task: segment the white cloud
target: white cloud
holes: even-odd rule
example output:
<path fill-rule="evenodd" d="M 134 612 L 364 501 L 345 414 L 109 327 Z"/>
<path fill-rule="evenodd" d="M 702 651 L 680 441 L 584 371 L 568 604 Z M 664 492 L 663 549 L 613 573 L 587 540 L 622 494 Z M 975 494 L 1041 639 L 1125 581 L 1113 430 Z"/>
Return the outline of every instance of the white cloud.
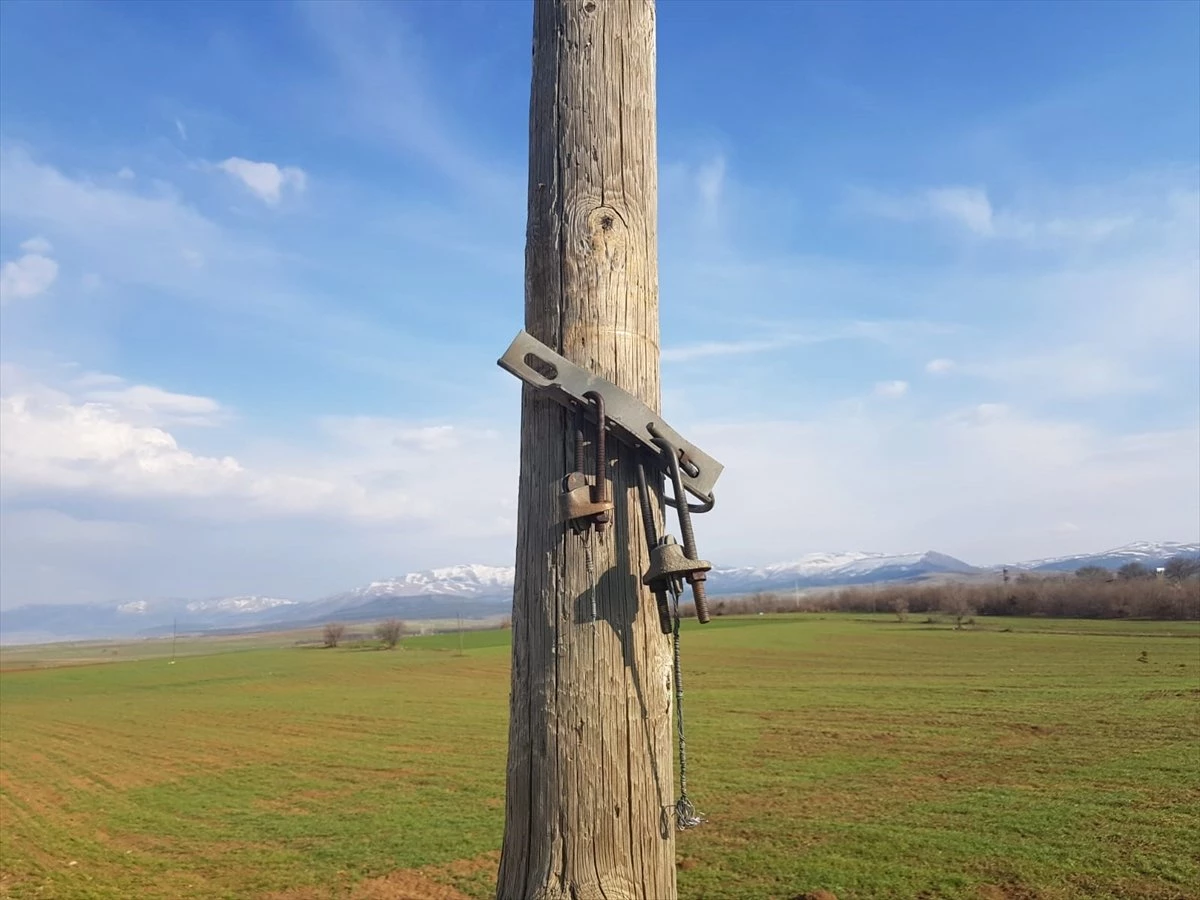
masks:
<path fill-rule="evenodd" d="M 128 408 L 171 414 L 198 415 L 210 415 L 216 413 L 221 406 L 212 398 L 168 392 L 156 387 L 144 385 L 133 385 L 118 391 L 95 391 L 90 394 L 92 398 Z"/>
<path fill-rule="evenodd" d="M 70 379 L 69 386 L 73 391 L 82 391 L 98 389 L 116 389 L 126 384 L 126 380 L 114 374 L 95 371 L 87 371 Z M 38 385 L 37 380 L 28 372 L 16 366 L 5 366 L 4 371 L 10 386 L 15 382 L 32 385 Z M 74 370 L 74 365 L 67 367 Z"/>
<path fill-rule="evenodd" d="M 197 455 L 180 448 L 173 436 L 160 428 L 135 425 L 122 418 L 118 410 L 101 403 L 78 403 L 55 391 L 46 389 L 33 393 L 10 394 L 0 399 L 0 430 L 3 434 L 0 455 L 7 489 L 93 490 L 120 495 L 208 496 L 232 491 L 245 473 L 237 461 L 229 457 L 216 458 Z"/>
<path fill-rule="evenodd" d="M 316 515 L 326 517 L 404 518 L 406 509 L 383 510 L 352 480 L 334 480 L 315 473 L 249 467 L 233 456 L 196 453 L 185 448 L 168 429 L 139 423 L 138 410 L 107 402 L 79 399 L 41 385 L 27 386 L 25 391 L 8 393 L 0 401 L 0 461 L 8 497 L 59 497 L 77 501 L 87 498 L 111 501 L 132 500 L 156 503 L 162 513 L 220 521 L 299 515 Z M 144 398 L 149 392 L 135 386 L 131 396 Z M 159 399 L 151 388 L 148 395 Z"/>
<path fill-rule="evenodd" d="M 164 188 L 155 193 L 136 192 L 132 185 L 102 185 L 86 178 L 72 179 L 53 167 L 36 162 L 22 149 L 5 146 L 0 151 L 0 177 L 5 187 L 0 193 L 0 213 L 7 220 L 51 230 L 59 244 L 69 245 L 82 262 L 81 267 L 121 283 L 149 285 L 159 289 L 181 290 L 194 286 L 181 255 L 185 248 L 198 248 L 229 266 L 258 254 L 255 250 L 227 239 L 218 226 L 181 201 L 175 194 Z"/>
<path fill-rule="evenodd" d="M 457 424 L 419 424 L 383 417 L 327 417 L 319 423 L 329 442 L 320 456 L 307 462 L 338 483 L 352 483 L 362 495 L 354 504 L 353 515 L 364 521 L 411 520 L 427 531 L 450 540 L 509 538 L 514 533 L 517 465 L 516 431 Z"/>
<path fill-rule="evenodd" d="M 1103 398 L 1152 392 L 1161 386 L 1158 378 L 1136 371 L 1129 362 L 1113 355 L 1103 347 L 1087 345 L 1071 345 L 1045 352 L 964 364 L 961 368 L 964 373 L 1038 392 L 1042 395 L 1073 399 Z"/>
<path fill-rule="evenodd" d="M 55 260 L 46 255 L 51 249 L 50 244 L 43 238 L 37 237 L 24 241 L 20 247 L 26 252 L 16 259 L 5 262 L 0 269 L 0 304 L 16 299 L 23 299 L 38 296 L 50 288 L 58 277 L 59 267 Z"/>
<path fill-rule="evenodd" d="M 1144 539 L 1194 540 L 1199 536 L 1195 509 L 1200 508 L 1200 429 L 1193 425 L 1177 429 L 1120 434 L 1068 420 L 1032 416 L 1002 404 L 978 404 L 943 415 L 931 416 L 832 413 L 808 420 L 724 424 L 679 422 L 677 427 L 726 466 L 717 488 L 717 512 L 696 519 L 697 536 L 709 559 L 734 563 L 764 563 L 792 558 L 805 551 L 847 549 L 896 551 L 935 549 L 981 564 L 1092 550 Z M 1058 527 L 1064 520 L 1080 524 L 1069 533 Z M 787 472 L 786 490 L 780 490 L 779 472 Z"/>
<path fill-rule="evenodd" d="M 121 182 L 106 176 L 71 178 L 53 166 L 38 161 L 22 146 L 0 143 L 0 218 L 8 229 L 24 228 L 53 235 L 57 247 L 68 248 L 73 269 L 99 276 L 106 288 L 130 308 L 164 301 L 194 304 L 220 320 L 259 327 L 268 324 L 282 347 L 296 348 L 324 364 L 404 384 L 424 377 L 424 360 L 413 364 L 411 354 L 398 357 L 393 348 L 406 337 L 385 324 L 366 320 L 337 297 L 327 297 L 307 279 L 299 278 L 294 258 L 265 239 L 261 232 L 240 230 L 236 224 L 220 223 L 201 214 L 168 185 Z M 344 265 L 331 266 L 341 273 Z"/>
<path fill-rule="evenodd" d="M 154 570 L 152 583 L 172 593 L 193 594 L 221 569 L 226 591 L 266 590 L 279 582 L 232 584 L 224 561 L 237 554 L 240 570 L 283 578 L 268 560 L 302 558 L 301 572 L 325 571 L 322 590 L 405 569 L 480 558 L 507 563 L 515 533 L 517 434 L 463 423 L 405 421 L 380 417 L 329 417 L 298 443 L 240 443 L 238 454 L 190 448 L 170 423 L 180 418 L 220 416 L 222 404 L 202 396 L 179 394 L 90 372 L 54 389 L 6 369 L 0 428 L 0 460 L 6 500 L 68 516 L 75 503 L 129 527 L 131 559 L 148 551 L 174 562 Z M 923 416 L 885 407 L 847 413 L 844 406 L 807 421 L 677 422 L 679 428 L 727 466 L 718 489 L 718 513 L 696 521 L 709 559 L 739 563 L 779 561 L 809 550 L 852 548 L 888 550 L 938 549 L 980 564 L 1114 545 L 1149 535 L 1191 539 L 1200 492 L 1198 428 L 1115 434 L 1074 421 L 1033 417 L 1001 402 L 969 405 L 945 415 Z M 36 538 L 21 538 L 33 559 L 58 553 L 76 526 L 50 517 Z M 87 595 L 86 573 L 104 567 L 82 556 L 61 559 L 59 570 L 77 572 L 70 590 Z M 118 585 L 126 596 L 144 592 L 151 576 L 132 564 Z M 37 578 L 16 575 L 21 601 L 36 599 Z M 210 448 L 236 438 L 223 427 L 206 433 Z M 127 532 L 105 526 L 96 535 L 120 538 Z M 361 569 L 337 569 L 350 552 Z M 779 471 L 788 472 L 788 490 L 779 491 Z M 331 570 L 345 583 L 329 583 Z"/>
<path fill-rule="evenodd" d="M 790 323 L 787 332 L 768 338 L 755 338 L 707 341 L 668 347 L 661 350 L 662 362 L 685 362 L 712 357 L 763 354 L 790 347 L 840 341 L 856 341 L 871 342 L 887 346 L 896 346 L 931 335 L 952 333 L 954 328 L 933 322 L 884 320 L 872 321 L 832 321 L 802 324 L 797 322 Z"/>
<path fill-rule="evenodd" d="M 898 398 L 907 394 L 909 390 L 909 386 L 908 382 L 901 380 L 890 380 L 880 382 L 875 385 L 874 392 L 877 396 L 891 398 Z"/>
<path fill-rule="evenodd" d="M 505 437 L 496 432 L 449 424 L 420 425 L 379 418 L 330 418 L 321 423 L 317 450 L 273 446 L 250 461 L 230 455 L 201 454 L 185 447 L 171 430 L 175 425 L 221 425 L 225 412 L 216 399 L 180 394 L 98 373 L 88 373 L 55 388 L 12 366 L 5 366 L 0 411 L 0 462 L 7 494 L 152 500 L 167 510 L 219 520 L 238 521 L 257 517 L 302 516 L 372 525 L 421 522 L 431 532 L 462 536 L 512 528 L 512 505 L 508 490 L 480 493 L 480 483 L 501 485 L 500 470 L 515 478 L 514 458 L 497 450 Z"/>
<path fill-rule="evenodd" d="M 674 399 L 665 408 L 684 433 L 727 464 L 717 513 L 696 522 L 710 556 L 736 562 L 785 558 L 803 550 L 847 546 L 892 550 L 925 545 L 981 561 L 1070 552 L 1074 547 L 1052 543 L 1057 522 L 1081 523 L 1069 537 L 1082 550 L 1153 535 L 1187 538 L 1199 497 L 1190 480 L 1197 454 L 1193 411 L 1163 410 L 1176 429 L 1126 435 L 1028 412 L 1061 379 L 1077 395 L 1102 396 L 1130 379 L 1162 391 L 1170 382 L 1156 366 L 1167 346 L 1195 344 L 1194 195 L 1177 192 L 1175 219 L 1151 203 L 1133 213 L 1137 228 L 1105 247 L 1104 257 L 1038 257 L 1037 267 L 992 270 L 937 266 L 926 274 L 809 258 L 703 259 L 697 279 L 723 265 L 712 289 L 724 305 L 700 309 L 695 334 L 719 339 L 667 348 L 664 361 L 757 353 L 852 330 L 834 320 L 810 336 L 791 320 L 798 298 L 828 303 L 832 317 L 887 312 L 927 316 L 961 315 L 964 327 L 951 344 L 935 333 L 911 329 L 889 339 L 888 367 L 902 356 L 915 369 L 943 353 L 990 382 L 976 399 L 1006 400 L 1010 405 L 977 404 L 957 416 L 917 419 L 910 402 L 864 404 L 874 421 L 845 417 L 696 429 L 687 426 Z M 25 406 L 29 451 L 19 448 L 22 493 L 99 508 L 107 517 L 136 504 L 132 515 L 202 523 L 216 561 L 235 551 L 276 560 L 303 557 L 312 572 L 333 561 L 332 541 L 372 547 L 369 565 L 385 571 L 481 555 L 502 562 L 511 548 L 517 448 L 513 433 L 458 423 L 339 418 L 281 448 L 215 428 L 199 434 L 175 427 L 188 420 L 223 423 L 229 415 L 215 400 L 95 376 L 58 393 Z M 169 287 L 174 298 L 206 278 L 207 297 L 256 298 L 286 294 L 241 278 L 244 244 L 168 192 L 138 194 L 108 178 L 73 180 L 48 167 L 7 162 L 1 205 L 8 219 L 14 208 L 71 252 L 72 269 L 104 271 L 107 285 L 130 280 Z M 1047 207 L 1038 211 L 1043 233 L 1070 234 L 1065 224 L 1102 221 Z M 863 372 L 858 354 L 824 354 L 819 365 L 844 364 L 857 385 L 898 371 Z M 271 515 L 273 536 L 237 532 L 245 546 L 218 545 L 219 535 Z M 780 398 L 737 390 L 732 409 L 751 417 Z M 778 492 L 764 473 L 777 472 L 780 447 L 798 491 Z M 763 298 L 760 316 L 779 311 L 778 323 L 749 322 L 737 296 Z M 812 501 L 813 524 L 794 529 L 795 500 Z M 978 309 L 1002 326 L 972 333 L 968 322 Z M 991 213 L 992 229 L 1004 236 L 1007 205 L 998 202 Z M 975 234 L 960 212 L 937 214 L 966 233 Z M 170 591 L 193 591 L 184 574 L 171 573 Z M 708 402 L 705 383 L 687 380 L 686 392 Z M 736 319 L 749 333 L 709 325 Z M 184 261 L 190 251 L 204 264 L 192 272 Z M 713 380 L 730 381 L 728 369 L 713 368 Z M 5 494 L 15 477 L 4 460 Z M 1066 334 L 1078 355 L 1061 354 Z M 1126 209 L 1117 204 L 1110 218 L 1120 222 Z M 92 258 L 76 259 L 83 244 Z"/>
<path fill-rule="evenodd" d="M 1098 244 L 1135 228 L 1138 223 L 1137 214 L 1127 210 L 1114 211 L 1095 204 L 1090 198 L 1056 197 L 1039 200 L 1018 197 L 998 208 L 985 188 L 979 186 L 949 185 L 929 188 L 905 194 L 892 194 L 860 189 L 851 192 L 849 204 L 852 209 L 876 217 L 907 222 L 929 221 L 945 224 L 977 238 L 1031 245 Z M 1116 198 L 1122 205 L 1127 198 Z"/>
<path fill-rule="evenodd" d="M 960 224 L 976 234 L 987 236 L 993 234 L 994 228 L 992 206 L 985 191 L 978 188 L 964 187 L 949 187 L 929 190 L 924 199 L 933 214 Z"/>
<path fill-rule="evenodd" d="M 124 180 L 134 180 L 136 176 L 133 170 L 127 166 L 121 168 L 117 173 L 117 178 Z"/>
<path fill-rule="evenodd" d="M 27 253 L 33 254 L 48 255 L 52 249 L 52 245 L 44 237 L 36 236 L 21 243 L 20 248 Z"/>
<path fill-rule="evenodd" d="M 950 265 L 940 260 L 923 271 L 910 265 L 882 272 L 877 283 L 852 272 L 810 285 L 799 276 L 760 288 L 757 282 L 727 285 L 725 290 L 762 295 L 769 290 L 816 295 L 888 298 L 961 324 L 953 343 L 934 337 L 908 349 L 925 355 L 927 373 L 941 376 L 953 371 L 992 382 L 986 389 L 1009 401 L 1036 406 L 1059 401 L 1093 401 L 1142 394 L 1169 408 L 1175 421 L 1189 421 L 1200 367 L 1195 336 L 1200 332 L 1200 195 L 1195 168 L 1148 173 L 1108 184 L 1017 190 L 1005 204 L 992 204 L 983 188 L 895 195 L 867 194 L 861 206 L 889 219 L 940 221 L 979 241 Z M 982 389 L 979 384 L 956 382 L 961 389 Z M 812 262 L 802 259 L 795 268 L 812 270 Z"/>
<path fill-rule="evenodd" d="M 87 389 L 88 384 L 95 382 L 86 377 L 73 383 L 83 389 L 80 396 L 86 400 L 101 403 L 119 409 L 124 415 L 147 417 L 152 421 L 207 426 L 216 424 L 225 418 L 225 409 L 215 400 L 208 397 L 176 393 L 147 385 L 129 385 L 117 378 L 117 384 L 106 387 Z"/>
<path fill-rule="evenodd" d="M 938 213 L 926 190 L 894 195 L 868 191 L 854 193 L 856 210 L 892 220 L 942 222 L 974 240 L 968 254 L 922 262 L 860 264 L 853 259 L 797 254 L 786 249 L 764 250 L 765 239 L 745 246 L 709 247 L 674 261 L 664 256 L 663 269 L 694 298 L 691 316 L 711 315 L 719 322 L 749 321 L 748 315 L 735 316 L 727 297 L 754 296 L 758 315 L 773 315 L 778 330 L 794 327 L 786 316 L 803 297 L 806 319 L 825 309 L 832 315 L 879 315 L 882 310 L 956 324 L 967 339 L 985 346 L 960 349 L 962 342 L 925 341 L 927 359 L 943 355 L 962 361 L 977 351 L 1010 355 L 1060 345 L 1063 335 L 1091 340 L 1120 355 L 1159 341 L 1196 343 L 1199 275 L 1196 247 L 1200 245 L 1200 197 L 1195 170 L 1155 172 L 1121 181 L 1053 190 L 1043 185 L 1016 192 L 1003 204 L 990 201 L 992 235 L 985 236 L 987 217 L 983 203 L 971 214 L 971 190 L 942 196 Z M 730 234 L 743 234 L 756 223 L 748 214 L 729 229 Z M 726 172 L 726 187 L 735 194 L 746 191 Z M 989 326 L 972 336 L 972 323 L 986 316 Z M 721 334 L 725 342 L 753 336 L 734 332 Z M 947 196 L 958 197 L 958 211 L 953 218 L 945 210 L 956 207 Z"/>
<path fill-rule="evenodd" d="M 797 342 L 789 339 L 775 339 L 769 340 L 711 341 L 662 349 L 660 359 L 664 362 L 683 362 L 712 357 L 761 353 L 779 349 Z"/>
<path fill-rule="evenodd" d="M 280 203 L 286 190 L 301 194 L 305 190 L 307 181 L 306 173 L 298 167 L 287 166 L 281 167 L 273 163 L 252 161 L 237 157 L 231 157 L 220 163 L 219 168 L 236 179 L 268 205 L 274 206 Z"/>
<path fill-rule="evenodd" d="M 187 129 L 182 121 L 178 117 L 174 119 L 174 124 L 178 135 L 181 140 L 187 141 L 188 137 Z"/>

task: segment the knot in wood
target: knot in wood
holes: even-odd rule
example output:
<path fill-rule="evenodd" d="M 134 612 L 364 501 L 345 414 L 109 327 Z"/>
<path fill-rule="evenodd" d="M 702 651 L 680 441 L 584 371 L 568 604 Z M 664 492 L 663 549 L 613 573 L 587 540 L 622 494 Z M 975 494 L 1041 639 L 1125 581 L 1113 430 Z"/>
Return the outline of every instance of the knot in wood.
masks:
<path fill-rule="evenodd" d="M 626 223 L 618 211 L 608 206 L 597 206 L 589 214 L 587 219 L 588 229 L 593 247 L 610 249 L 624 245 L 626 238 Z"/>

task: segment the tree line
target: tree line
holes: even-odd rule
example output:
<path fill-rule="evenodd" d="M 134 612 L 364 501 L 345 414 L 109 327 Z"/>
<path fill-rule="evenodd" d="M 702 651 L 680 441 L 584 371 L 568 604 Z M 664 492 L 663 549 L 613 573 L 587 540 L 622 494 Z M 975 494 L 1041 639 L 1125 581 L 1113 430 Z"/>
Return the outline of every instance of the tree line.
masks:
<path fill-rule="evenodd" d="M 374 625 L 373 634 L 383 649 L 394 649 L 399 643 L 404 634 L 409 633 L 409 629 L 405 622 L 392 618 Z M 332 648 L 338 647 L 346 638 L 346 626 L 339 622 L 330 622 L 323 627 L 322 636 L 323 647 Z"/>
<path fill-rule="evenodd" d="M 1095 566 L 1082 567 L 1073 574 L 1049 575 L 1019 574 L 1005 582 L 947 581 L 851 587 L 808 592 L 798 595 L 762 591 L 741 597 L 709 601 L 714 616 L 763 612 L 891 612 L 903 620 L 911 614 L 942 614 L 960 623 L 972 616 L 1039 616 L 1073 618 L 1131 618 L 1177 620 L 1200 620 L 1200 558 L 1178 557 L 1168 562 L 1162 577 L 1140 563 L 1129 563 L 1114 571 Z"/>
<path fill-rule="evenodd" d="M 1134 561 L 1123 565 L 1114 572 L 1102 566 L 1090 565 L 1077 569 L 1074 574 L 1078 578 L 1095 581 L 1107 581 L 1118 580 L 1127 581 L 1156 578 L 1158 573 L 1142 563 Z M 1200 575 L 1200 557 L 1176 556 L 1167 561 L 1163 568 L 1163 577 L 1172 582 L 1182 582 Z"/>

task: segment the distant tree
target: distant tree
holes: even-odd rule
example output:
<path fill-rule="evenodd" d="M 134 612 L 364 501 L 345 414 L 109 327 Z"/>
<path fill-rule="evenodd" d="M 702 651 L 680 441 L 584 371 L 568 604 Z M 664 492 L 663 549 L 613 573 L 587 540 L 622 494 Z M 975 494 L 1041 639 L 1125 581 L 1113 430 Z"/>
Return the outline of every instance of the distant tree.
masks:
<path fill-rule="evenodd" d="M 904 622 L 907 620 L 909 611 L 909 604 L 906 596 L 900 595 L 895 598 L 891 604 L 893 610 L 899 622 Z"/>
<path fill-rule="evenodd" d="M 1146 566 L 1139 562 L 1134 561 L 1122 565 L 1117 571 L 1117 577 L 1122 580 L 1134 580 L 1148 578 L 1152 577 L 1154 573 Z"/>
<path fill-rule="evenodd" d="M 974 609 L 969 600 L 965 589 L 959 585 L 947 585 L 946 591 L 940 602 L 940 611 L 954 618 L 956 630 L 962 628 L 963 620 L 974 613 Z"/>
<path fill-rule="evenodd" d="M 325 647 L 333 648 L 337 647 L 344 636 L 345 632 L 345 626 L 341 623 L 332 622 L 325 625 L 323 631 L 323 641 Z"/>
<path fill-rule="evenodd" d="M 406 629 L 404 623 L 396 619 L 389 619 L 378 624 L 375 629 L 375 636 L 384 644 L 387 649 L 393 649 L 399 642 Z"/>
<path fill-rule="evenodd" d="M 1075 576 L 1081 580 L 1095 581 L 1108 580 L 1111 576 L 1109 570 L 1101 566 L 1095 565 L 1090 565 L 1079 568 L 1075 572 Z"/>
<path fill-rule="evenodd" d="M 1200 574 L 1200 557 L 1176 556 L 1166 562 L 1164 569 L 1164 576 L 1173 581 L 1182 581 Z"/>

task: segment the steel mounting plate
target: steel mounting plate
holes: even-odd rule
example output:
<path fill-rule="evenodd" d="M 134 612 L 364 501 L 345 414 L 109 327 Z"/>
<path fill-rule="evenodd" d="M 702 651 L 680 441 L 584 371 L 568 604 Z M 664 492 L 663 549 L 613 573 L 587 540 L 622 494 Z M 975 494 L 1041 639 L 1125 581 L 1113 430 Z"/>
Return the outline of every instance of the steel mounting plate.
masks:
<path fill-rule="evenodd" d="M 684 457 L 694 465 L 697 474 L 682 472 L 684 487 L 701 500 L 711 497 L 715 484 L 723 470 L 723 465 L 682 437 L 644 403 L 621 388 L 569 361 L 526 332 L 521 330 L 497 363 L 530 386 L 543 390 L 549 396 L 570 409 L 579 403 L 589 410 L 591 405 L 583 396 L 593 390 L 603 397 L 610 426 L 620 436 L 658 456 L 661 451 L 653 441 L 652 428 L 682 451 Z"/>

